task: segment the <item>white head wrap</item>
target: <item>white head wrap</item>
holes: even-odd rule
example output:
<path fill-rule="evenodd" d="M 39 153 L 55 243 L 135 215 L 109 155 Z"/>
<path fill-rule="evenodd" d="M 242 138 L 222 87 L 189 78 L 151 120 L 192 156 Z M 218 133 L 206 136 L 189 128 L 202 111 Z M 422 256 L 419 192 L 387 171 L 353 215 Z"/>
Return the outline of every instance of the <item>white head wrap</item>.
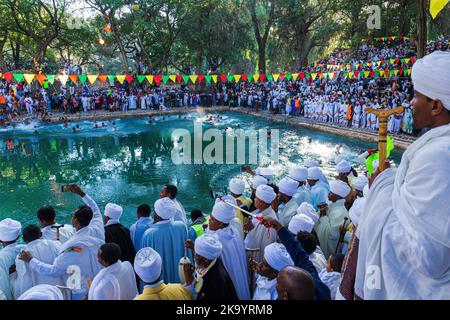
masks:
<path fill-rule="evenodd" d="M 252 183 L 252 187 L 253 189 L 257 189 L 259 185 L 267 185 L 268 181 L 267 179 L 261 176 L 257 175 L 253 177 Z"/>
<path fill-rule="evenodd" d="M 304 161 L 304 166 L 308 168 L 317 167 L 319 167 L 319 162 L 317 160 L 310 158 L 309 158 Z"/>
<path fill-rule="evenodd" d="M 347 160 L 342 160 L 337 164 L 336 169 L 338 173 L 349 173 L 351 171 L 351 167 Z"/>
<path fill-rule="evenodd" d="M 367 199 L 365 198 L 357 198 L 354 202 L 352 206 L 349 211 L 349 216 L 353 224 L 357 225 L 358 223 L 359 225 L 359 220 L 363 212 L 365 204 Z"/>
<path fill-rule="evenodd" d="M 313 220 L 308 216 L 304 214 L 298 214 L 293 217 L 292 218 L 288 225 L 288 230 L 295 235 L 302 231 L 305 231 L 310 233 L 313 229 L 315 224 Z"/>
<path fill-rule="evenodd" d="M 286 266 L 290 266 L 295 265 L 291 257 L 287 251 L 284 245 L 279 243 L 271 243 L 265 247 L 264 252 L 264 258 L 271 268 L 275 269 L 275 270 L 279 271 Z"/>
<path fill-rule="evenodd" d="M 273 169 L 271 168 L 264 168 L 258 167 L 255 171 L 256 175 L 259 175 L 265 178 L 269 181 L 271 180 L 274 174 Z"/>
<path fill-rule="evenodd" d="M 156 214 L 163 219 L 166 220 L 170 219 L 174 217 L 177 211 L 177 207 L 174 201 L 167 197 L 164 198 L 160 199 L 159 199 L 155 202 L 154 207 Z"/>
<path fill-rule="evenodd" d="M 120 206 L 116 204 L 112 203 L 108 203 L 105 208 L 104 215 L 112 219 L 119 220 L 123 212 L 123 208 Z"/>
<path fill-rule="evenodd" d="M 197 254 L 209 260 L 213 260 L 217 258 L 221 255 L 222 249 L 222 245 L 217 237 L 209 234 L 205 234 L 195 239 L 194 249 Z"/>
<path fill-rule="evenodd" d="M 319 180 L 322 174 L 322 171 L 317 167 L 313 167 L 308 169 L 308 180 Z"/>
<path fill-rule="evenodd" d="M 162 268 L 162 261 L 161 257 L 157 251 L 150 247 L 146 247 L 139 250 L 136 254 L 134 261 L 134 268 L 136 273 L 143 281 L 147 283 L 151 283 L 155 281 L 160 277 Z"/>
<path fill-rule="evenodd" d="M 290 178 L 299 182 L 304 182 L 306 179 L 307 181 L 308 173 L 308 169 L 305 167 L 297 166 L 292 168 L 291 168 L 288 175 Z"/>
<path fill-rule="evenodd" d="M 16 240 L 19 236 L 21 232 L 21 223 L 15 220 L 9 218 L 3 219 L 5 220 L 0 221 L 0 241 L 8 242 Z"/>
<path fill-rule="evenodd" d="M 226 195 L 228 196 L 222 197 L 222 200 L 218 199 L 216 199 L 216 201 L 211 213 L 214 218 L 223 223 L 228 224 L 235 218 L 236 209 L 230 206 L 223 201 L 225 201 L 234 205 L 237 205 L 236 200 L 230 195 Z"/>
<path fill-rule="evenodd" d="M 245 184 L 243 180 L 236 178 L 234 178 L 230 180 L 229 185 L 229 190 L 233 193 L 237 195 L 242 195 L 245 189 Z"/>
<path fill-rule="evenodd" d="M 359 176 L 355 178 L 354 178 L 352 182 L 352 184 L 355 189 L 359 191 L 363 191 L 364 187 L 368 184 L 368 178 L 364 176 Z"/>
<path fill-rule="evenodd" d="M 276 196 L 275 192 L 274 192 L 273 188 L 267 185 L 260 185 L 256 190 L 256 197 L 267 204 L 271 204 L 275 198 Z"/>
<path fill-rule="evenodd" d="M 290 197 L 292 197 L 296 192 L 298 188 L 299 184 L 298 182 L 288 177 L 284 177 L 279 183 L 279 192 L 280 192 Z"/>
<path fill-rule="evenodd" d="M 297 209 L 297 213 L 306 215 L 311 218 L 316 224 L 319 219 L 319 218 L 313 206 L 307 202 L 303 202 Z"/>
<path fill-rule="evenodd" d="M 413 66 L 411 76 L 414 87 L 415 90 L 424 95 L 434 100 L 440 100 L 446 109 L 450 110 L 450 63 L 450 52 L 436 51 L 420 59 L 418 59 Z"/>
<path fill-rule="evenodd" d="M 55 286 L 46 284 L 41 284 L 30 288 L 20 295 L 16 300 L 64 300 L 63 294 L 60 289 Z"/>
<path fill-rule="evenodd" d="M 351 191 L 351 190 L 350 186 L 346 183 L 340 180 L 335 180 L 330 183 L 330 191 L 335 194 L 343 198 L 345 198 Z"/>

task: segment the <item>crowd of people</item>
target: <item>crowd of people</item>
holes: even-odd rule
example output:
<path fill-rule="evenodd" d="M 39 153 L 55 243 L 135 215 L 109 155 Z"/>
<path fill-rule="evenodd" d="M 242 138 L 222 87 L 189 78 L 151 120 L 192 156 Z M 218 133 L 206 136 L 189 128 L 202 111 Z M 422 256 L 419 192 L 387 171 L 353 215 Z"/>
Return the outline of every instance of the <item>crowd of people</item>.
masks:
<path fill-rule="evenodd" d="M 375 165 L 386 170 L 375 169 L 371 175 L 356 172 L 346 158 L 336 163 L 336 177 L 330 180 L 326 178 L 317 159 L 306 159 L 290 169 L 285 177 L 275 177 L 271 167 L 245 168 L 253 178 L 249 187 L 239 178 L 229 180 L 228 194 L 218 197 L 209 215 L 195 209 L 188 215 L 177 197 L 179 191 L 175 185 L 165 185 L 152 207 L 146 204 L 139 206 L 136 212 L 137 221 L 128 229 L 120 223 L 123 207 L 113 203 L 106 204 L 103 214 L 93 198 L 74 183 L 62 188 L 62 192 L 72 192 L 85 203 L 72 213 L 71 225 L 57 224 L 58 214 L 48 205 L 37 209 L 37 222 L 22 229 L 21 223 L 10 218 L 0 221 L 0 297 L 5 299 L 38 300 L 86 299 L 91 300 L 233 300 L 428 299 L 449 299 L 449 231 L 450 181 L 445 173 L 450 172 L 450 52 L 435 52 L 415 62 L 412 73 L 414 95 L 413 102 L 416 129 L 430 129 L 407 149 L 398 168 L 390 168 L 389 162 Z"/>

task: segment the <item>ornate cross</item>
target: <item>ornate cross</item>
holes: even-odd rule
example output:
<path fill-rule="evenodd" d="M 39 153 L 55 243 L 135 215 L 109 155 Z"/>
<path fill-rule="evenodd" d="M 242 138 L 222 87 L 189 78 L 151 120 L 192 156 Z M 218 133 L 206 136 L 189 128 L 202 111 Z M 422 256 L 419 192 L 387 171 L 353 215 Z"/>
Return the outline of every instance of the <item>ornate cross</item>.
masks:
<path fill-rule="evenodd" d="M 384 171 L 385 167 L 384 168 L 384 163 L 386 159 L 387 129 L 387 124 L 389 116 L 397 114 L 400 114 L 404 112 L 404 107 L 399 107 L 387 110 L 383 109 L 379 109 L 367 108 L 365 113 L 371 113 L 376 115 L 379 119 L 379 134 L 378 139 L 379 161 L 379 167 L 380 171 Z"/>

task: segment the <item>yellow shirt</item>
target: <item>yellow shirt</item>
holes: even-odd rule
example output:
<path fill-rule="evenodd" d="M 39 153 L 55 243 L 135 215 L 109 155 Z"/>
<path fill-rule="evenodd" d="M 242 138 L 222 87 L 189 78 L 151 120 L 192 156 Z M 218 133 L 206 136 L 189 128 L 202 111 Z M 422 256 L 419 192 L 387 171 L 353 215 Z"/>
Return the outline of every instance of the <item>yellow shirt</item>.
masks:
<path fill-rule="evenodd" d="M 249 209 L 252 204 L 252 200 L 246 197 L 241 195 L 240 197 L 236 198 L 236 200 L 239 200 L 243 206 L 244 205 L 248 207 Z M 244 225 L 244 217 L 242 213 L 239 209 L 236 209 L 236 217 L 240 220 L 242 225 Z"/>
<path fill-rule="evenodd" d="M 161 283 L 160 285 L 150 288 L 144 288 L 144 289 L 142 294 L 134 298 L 134 300 L 194 300 L 189 290 L 184 287 L 180 284 L 167 284 Z"/>

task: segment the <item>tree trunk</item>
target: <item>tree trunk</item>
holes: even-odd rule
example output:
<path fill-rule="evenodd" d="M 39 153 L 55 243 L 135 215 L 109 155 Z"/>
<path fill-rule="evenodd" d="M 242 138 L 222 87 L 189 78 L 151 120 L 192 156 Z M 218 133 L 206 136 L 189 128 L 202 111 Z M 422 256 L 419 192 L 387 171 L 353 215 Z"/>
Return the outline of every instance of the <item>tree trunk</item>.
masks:
<path fill-rule="evenodd" d="M 266 47 L 265 43 L 258 46 L 258 65 L 259 73 L 264 74 L 266 73 Z"/>
<path fill-rule="evenodd" d="M 124 72 L 127 73 L 129 69 L 129 63 L 127 55 L 122 43 L 120 37 L 119 33 L 116 27 L 115 21 L 113 17 L 109 17 L 109 19 L 111 27 L 111 31 L 113 34 L 116 43 L 119 49 L 120 53 L 121 54 L 124 66 Z"/>
<path fill-rule="evenodd" d="M 427 35 L 426 28 L 426 0 L 418 0 L 418 5 L 419 3 L 418 10 L 419 8 L 418 19 L 418 24 L 417 28 L 418 36 L 418 49 L 417 47 L 418 58 L 422 58 L 425 54 L 426 44 L 427 38 L 426 40 Z"/>
<path fill-rule="evenodd" d="M 203 46 L 202 39 L 199 39 L 197 48 L 196 57 L 196 61 L 197 63 L 196 70 L 199 75 L 201 72 L 202 63 L 203 51 Z M 201 10 L 198 12 L 200 13 L 199 16 L 197 27 L 198 36 L 200 37 L 201 33 L 202 35 L 203 25 L 203 11 Z"/>

